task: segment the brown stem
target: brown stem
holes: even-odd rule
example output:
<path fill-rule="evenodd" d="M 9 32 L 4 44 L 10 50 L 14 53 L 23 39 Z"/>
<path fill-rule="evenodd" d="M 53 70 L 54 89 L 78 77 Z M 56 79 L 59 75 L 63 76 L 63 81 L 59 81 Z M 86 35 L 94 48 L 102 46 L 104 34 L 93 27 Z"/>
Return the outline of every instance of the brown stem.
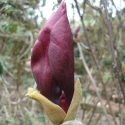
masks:
<path fill-rule="evenodd" d="M 105 108 L 103 104 L 102 103 L 102 99 L 100 93 L 99 93 L 97 88 L 96 85 L 94 78 L 92 76 L 88 66 L 85 60 L 84 53 L 82 53 L 82 49 L 80 45 L 80 43 L 77 43 L 78 48 L 80 53 L 80 57 L 82 61 L 87 73 L 88 73 L 89 76 L 93 86 L 95 90 L 99 100 L 100 100 L 101 104 L 102 107 L 105 115 L 110 125 L 111 125 L 111 121 L 109 119 Z"/>
<path fill-rule="evenodd" d="M 82 23 L 82 24 L 85 34 L 86 39 L 90 50 L 92 54 L 92 57 L 97 68 L 100 78 L 101 82 L 103 86 L 103 90 L 104 89 L 107 100 L 107 102 L 110 108 L 111 112 L 113 116 L 113 118 L 115 125 L 117 124 L 115 119 L 114 114 L 111 107 L 108 95 L 106 89 L 104 82 L 103 82 L 101 73 L 100 68 L 98 65 L 97 61 L 92 49 L 89 39 L 86 29 L 83 19 L 83 16 L 81 16 L 80 11 L 79 9 L 77 0 L 74 0 L 76 5 L 77 10 L 81 21 Z"/>
<path fill-rule="evenodd" d="M 103 0 L 104 9 L 107 21 L 108 32 L 110 40 L 110 47 L 112 56 L 113 66 L 115 73 L 119 83 L 123 96 L 124 101 L 125 99 L 125 93 L 123 84 L 120 78 L 119 70 L 115 56 L 114 45 L 112 38 L 112 34 L 111 27 L 110 19 L 108 13 L 106 2 L 107 1 Z"/>

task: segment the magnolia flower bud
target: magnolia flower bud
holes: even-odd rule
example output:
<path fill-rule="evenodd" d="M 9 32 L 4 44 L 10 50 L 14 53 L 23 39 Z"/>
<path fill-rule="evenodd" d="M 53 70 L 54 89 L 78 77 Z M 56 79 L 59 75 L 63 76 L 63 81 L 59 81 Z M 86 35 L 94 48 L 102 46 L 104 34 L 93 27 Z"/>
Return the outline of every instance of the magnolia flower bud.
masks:
<path fill-rule="evenodd" d="M 46 97 L 51 101 L 59 105 L 67 112 L 69 106 L 71 102 L 74 90 L 74 63 L 73 46 L 73 42 L 72 35 L 70 27 L 67 16 L 66 7 L 66 3 L 62 2 L 58 9 L 50 18 L 45 24 L 40 32 L 33 48 L 31 60 L 31 64 L 32 72 L 37 84 L 39 92 L 42 94 Z"/>

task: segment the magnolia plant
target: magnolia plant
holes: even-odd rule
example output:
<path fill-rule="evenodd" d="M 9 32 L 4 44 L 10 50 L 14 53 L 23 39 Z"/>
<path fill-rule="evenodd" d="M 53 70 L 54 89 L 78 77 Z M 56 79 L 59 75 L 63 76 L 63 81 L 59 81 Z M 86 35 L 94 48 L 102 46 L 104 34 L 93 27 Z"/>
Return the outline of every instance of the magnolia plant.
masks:
<path fill-rule="evenodd" d="M 46 22 L 42 29 L 39 33 L 38 38 L 35 43 L 33 49 L 31 59 L 31 66 L 33 75 L 37 84 L 37 89 L 31 88 L 28 89 L 28 93 L 26 95 L 31 98 L 39 102 L 54 125 L 71 125 L 69 124 L 75 125 L 79 125 L 83 124 L 79 122 L 75 120 L 74 121 L 77 111 L 77 109 L 81 100 L 82 93 L 81 92 L 81 85 L 79 80 L 77 79 L 74 90 L 74 63 L 73 44 L 73 40 L 71 31 L 67 16 L 66 7 L 66 3 L 62 2 L 59 7 L 57 11 L 53 13 L 49 20 Z"/>

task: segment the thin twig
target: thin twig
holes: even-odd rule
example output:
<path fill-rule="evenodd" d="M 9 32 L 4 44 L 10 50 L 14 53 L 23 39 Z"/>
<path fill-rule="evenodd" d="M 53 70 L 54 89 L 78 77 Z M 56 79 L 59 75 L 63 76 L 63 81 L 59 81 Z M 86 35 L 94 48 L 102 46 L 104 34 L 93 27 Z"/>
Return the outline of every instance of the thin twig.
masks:
<path fill-rule="evenodd" d="M 8 104 L 8 108 L 7 108 L 10 116 L 12 116 L 12 107 L 10 102 L 11 102 L 10 96 L 7 86 L 6 88 L 6 84 L 3 84 L 5 91 L 6 99 Z"/>
<path fill-rule="evenodd" d="M 12 34 L 14 35 L 10 34 L 10 35 L 3 33 L 0 32 L 0 36 L 3 37 L 7 37 L 11 38 L 18 37 L 16 38 L 20 37 L 24 37 L 24 35 L 18 35 Z"/>
<path fill-rule="evenodd" d="M 98 70 L 99 70 L 98 64 L 96 60 L 95 56 L 92 49 L 89 39 L 86 29 L 83 19 L 83 17 L 80 13 L 80 10 L 79 9 L 77 0 L 74 0 L 76 5 L 77 10 L 82 24 L 82 26 L 84 30 L 85 35 L 87 43 L 88 43 L 88 46 L 92 54 L 92 57 L 95 63 Z"/>
<path fill-rule="evenodd" d="M 125 32 L 125 28 L 123 24 L 125 23 L 123 22 L 119 12 L 113 0 L 111 0 L 112 4 L 114 7 L 117 13 L 118 17 L 120 23 L 119 24 L 122 30 L 123 29 Z"/>
<path fill-rule="evenodd" d="M 17 61 L 21 61 L 19 60 L 26 55 L 31 49 L 33 42 L 33 36 L 31 32 L 29 32 L 30 39 L 29 43 L 30 42 L 29 46 L 26 50 L 17 60 Z"/>
<path fill-rule="evenodd" d="M 107 100 L 107 102 L 109 106 L 113 116 L 113 120 L 115 124 L 116 125 L 117 124 L 115 119 L 114 114 L 112 111 L 112 110 L 109 99 L 106 89 L 104 82 L 103 82 L 101 73 L 100 68 L 98 65 L 97 61 L 92 49 L 88 36 L 85 26 L 83 19 L 83 16 L 81 16 L 80 11 L 79 9 L 77 0 L 74 0 L 76 4 L 76 6 L 80 19 L 82 23 L 82 24 L 85 34 L 86 39 L 88 43 L 89 48 L 92 54 L 92 57 L 97 68 L 99 76 L 100 76 L 100 79 L 103 86 L 103 88 L 105 92 Z"/>
<path fill-rule="evenodd" d="M 6 118 L 9 118 L 10 116 L 8 112 L 7 108 L 4 104 L 3 108 L 5 112 L 6 116 Z"/>
<path fill-rule="evenodd" d="M 115 56 L 114 45 L 112 38 L 111 24 L 110 19 L 108 13 L 106 2 L 108 1 L 103 0 L 103 3 L 106 17 L 107 21 L 108 32 L 110 41 L 110 47 L 111 51 L 112 59 L 114 66 L 113 66 L 116 76 L 118 80 L 118 82 L 120 86 L 123 96 L 124 101 L 125 99 L 125 93 L 123 84 L 120 78 L 119 70 Z"/>
<path fill-rule="evenodd" d="M 123 117 L 124 105 L 125 103 L 123 99 L 122 104 L 121 110 L 122 108 L 121 113 L 121 117 L 120 115 L 121 118 L 121 122 L 120 120 L 121 124 L 122 125 L 123 125 L 123 119 L 124 115 Z"/>
<path fill-rule="evenodd" d="M 90 124 L 92 121 L 92 117 L 94 114 L 96 110 L 97 106 L 97 102 L 98 104 L 97 100 L 95 103 L 96 103 L 95 107 L 93 109 L 90 117 L 88 123 L 88 125 L 90 125 Z"/>
<path fill-rule="evenodd" d="M 81 48 L 80 43 L 77 43 L 80 54 L 81 58 L 87 73 L 88 73 L 88 74 L 93 85 L 99 100 L 101 103 L 102 108 L 107 119 L 110 125 L 111 125 L 111 121 L 109 120 L 107 112 L 102 102 L 102 101 L 99 91 L 98 93 L 98 89 L 97 89 L 95 81 L 91 74 L 89 69 L 85 60 L 84 55 Z"/>
<path fill-rule="evenodd" d="M 2 65 L 4 70 L 15 80 L 16 78 L 4 65 Z"/>

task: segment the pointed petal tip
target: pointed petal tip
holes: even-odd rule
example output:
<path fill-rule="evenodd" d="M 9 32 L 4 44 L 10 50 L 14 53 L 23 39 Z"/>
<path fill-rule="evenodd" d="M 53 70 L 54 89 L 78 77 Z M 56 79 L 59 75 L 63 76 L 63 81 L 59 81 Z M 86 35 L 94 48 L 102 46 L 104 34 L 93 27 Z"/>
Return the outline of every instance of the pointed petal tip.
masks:
<path fill-rule="evenodd" d="M 81 88 L 81 83 L 79 78 L 76 79 L 76 84 L 78 84 Z"/>
<path fill-rule="evenodd" d="M 24 95 L 30 98 L 32 98 L 33 93 L 37 92 L 40 93 L 39 91 L 33 88 L 28 88 L 27 92 L 28 90 L 28 92 Z"/>
<path fill-rule="evenodd" d="M 59 10 L 61 8 L 63 14 L 66 13 L 66 3 L 67 2 L 63 1 L 62 2 L 59 6 Z"/>
<path fill-rule="evenodd" d="M 80 81 L 78 77 L 76 80 L 79 81 Z"/>
<path fill-rule="evenodd" d="M 79 79 L 77 77 L 75 88 L 73 97 L 69 108 L 65 118 L 64 121 L 74 120 L 77 112 L 78 107 L 80 104 L 82 96 L 81 84 Z"/>
<path fill-rule="evenodd" d="M 28 92 L 26 95 L 25 93 L 25 97 L 29 96 Z"/>

